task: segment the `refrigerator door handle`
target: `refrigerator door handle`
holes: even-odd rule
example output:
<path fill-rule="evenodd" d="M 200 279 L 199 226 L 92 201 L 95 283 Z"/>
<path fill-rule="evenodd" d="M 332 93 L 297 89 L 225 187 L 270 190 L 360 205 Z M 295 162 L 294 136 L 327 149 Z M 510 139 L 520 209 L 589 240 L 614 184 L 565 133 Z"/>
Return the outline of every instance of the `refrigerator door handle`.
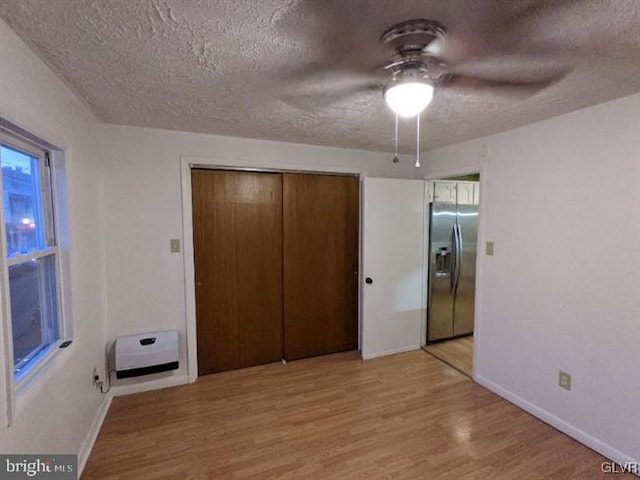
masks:
<path fill-rule="evenodd" d="M 455 223 L 452 228 L 452 256 L 450 264 L 450 279 L 451 295 L 454 295 L 456 288 L 457 262 L 458 252 L 457 231 Z"/>
<path fill-rule="evenodd" d="M 455 277 L 453 283 L 453 287 L 452 294 L 455 294 L 457 291 L 459 282 L 461 267 L 462 241 L 461 231 L 460 227 L 458 223 L 454 224 L 455 244 Z"/>

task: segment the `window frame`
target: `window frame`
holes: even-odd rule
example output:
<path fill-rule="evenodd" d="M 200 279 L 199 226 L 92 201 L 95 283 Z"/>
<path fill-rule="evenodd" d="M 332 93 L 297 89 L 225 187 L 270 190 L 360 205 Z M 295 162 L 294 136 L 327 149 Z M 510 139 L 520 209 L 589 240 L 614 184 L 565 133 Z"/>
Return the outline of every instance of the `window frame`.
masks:
<path fill-rule="evenodd" d="M 41 375 L 49 368 L 63 341 L 71 339 L 72 330 L 65 300 L 65 285 L 68 281 L 65 274 L 69 266 L 64 264 L 63 252 L 60 243 L 61 236 L 58 211 L 59 207 L 66 207 L 66 201 L 59 198 L 58 181 L 56 175 L 58 156 L 64 170 L 64 160 L 60 151 L 56 151 L 44 142 L 38 142 L 33 139 L 23 137 L 21 129 L 4 128 L 0 124 L 0 144 L 37 158 L 39 181 L 38 185 L 44 226 L 44 248 L 25 255 L 20 254 L 8 258 L 8 247 L 6 243 L 6 227 L 4 215 L 4 193 L 0 202 L 0 239 L 2 237 L 0 253 L 0 282 L 2 302 L 2 342 L 5 352 L 5 382 L 7 389 L 7 402 L 5 409 L 7 424 L 11 425 L 16 409 L 16 403 L 38 380 Z M 58 338 L 37 352 L 29 361 L 30 365 L 21 374 L 16 374 L 13 355 L 13 337 L 11 316 L 9 270 L 11 266 L 21 264 L 34 259 L 42 259 L 54 256 L 55 273 Z M 0 188 L 2 188 L 2 171 L 0 167 Z"/>

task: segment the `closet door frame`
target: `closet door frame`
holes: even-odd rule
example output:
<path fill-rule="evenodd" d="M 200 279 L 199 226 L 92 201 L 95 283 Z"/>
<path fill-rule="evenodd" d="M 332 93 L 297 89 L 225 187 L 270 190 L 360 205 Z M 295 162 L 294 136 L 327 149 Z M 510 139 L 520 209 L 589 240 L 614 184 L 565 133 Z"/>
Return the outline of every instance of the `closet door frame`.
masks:
<path fill-rule="evenodd" d="M 186 156 L 180 157 L 181 179 L 182 217 L 183 222 L 182 226 L 185 297 L 186 323 L 186 337 L 181 344 L 186 346 L 186 357 L 188 379 L 191 384 L 198 379 L 197 339 L 195 274 L 193 236 L 193 220 L 191 174 L 193 169 L 231 170 L 235 171 L 275 173 L 294 173 L 351 176 L 357 177 L 360 185 L 358 257 L 358 285 L 362 286 L 362 254 L 361 250 L 362 240 L 362 174 L 354 169 L 311 167 L 307 169 L 294 168 L 289 164 L 280 164 L 270 163 L 258 164 L 254 161 L 255 166 L 248 166 L 241 161 L 236 160 Z M 358 288 L 358 349 L 361 348 L 362 314 L 362 289 Z"/>

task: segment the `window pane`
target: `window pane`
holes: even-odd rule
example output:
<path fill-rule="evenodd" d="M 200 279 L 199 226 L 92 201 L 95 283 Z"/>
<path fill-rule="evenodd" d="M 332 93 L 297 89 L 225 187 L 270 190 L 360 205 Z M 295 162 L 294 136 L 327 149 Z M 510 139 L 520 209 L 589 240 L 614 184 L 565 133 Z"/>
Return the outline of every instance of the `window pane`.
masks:
<path fill-rule="evenodd" d="M 11 257 L 21 254 L 27 254 L 36 250 L 45 248 L 45 226 L 42 218 L 42 214 L 39 183 L 38 158 L 12 148 L 2 145 L 0 149 L 0 160 L 2 168 L 4 211 L 6 231 L 7 255 Z"/>
<path fill-rule="evenodd" d="M 9 279 L 14 357 L 14 365 L 16 376 L 20 376 L 33 363 L 39 353 L 49 345 L 59 339 L 58 304 L 56 290 L 56 259 L 54 255 L 45 257 L 15 265 L 9 267 Z"/>

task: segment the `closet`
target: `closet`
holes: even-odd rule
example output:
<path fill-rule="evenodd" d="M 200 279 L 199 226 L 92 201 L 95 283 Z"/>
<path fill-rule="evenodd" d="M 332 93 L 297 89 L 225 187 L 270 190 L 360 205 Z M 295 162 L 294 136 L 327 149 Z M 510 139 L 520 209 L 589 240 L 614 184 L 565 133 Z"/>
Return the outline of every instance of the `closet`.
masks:
<path fill-rule="evenodd" d="M 273 173 L 199 169 L 192 171 L 192 196 L 195 267 L 198 370 L 201 375 L 284 360 L 293 360 L 357 348 L 359 197 L 359 179 L 354 176 L 290 173 Z"/>

